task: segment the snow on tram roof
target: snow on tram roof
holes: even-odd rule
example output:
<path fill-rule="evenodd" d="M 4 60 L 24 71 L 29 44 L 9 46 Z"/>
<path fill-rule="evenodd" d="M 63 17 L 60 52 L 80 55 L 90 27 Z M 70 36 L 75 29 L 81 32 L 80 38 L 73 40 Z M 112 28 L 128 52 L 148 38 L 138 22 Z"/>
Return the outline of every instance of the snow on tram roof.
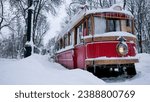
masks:
<path fill-rule="evenodd" d="M 132 13 L 126 10 L 122 9 L 123 8 L 119 5 L 114 5 L 109 8 L 102 9 L 98 9 L 92 10 L 84 9 L 80 11 L 72 17 L 68 24 L 67 25 L 60 33 L 60 35 L 59 33 L 56 39 L 58 40 L 59 39 L 72 29 L 74 26 L 84 18 L 84 16 L 91 14 L 100 13 L 112 13 L 110 12 L 115 13 L 122 13 L 127 15 L 133 17 Z"/>
<path fill-rule="evenodd" d="M 130 16 L 133 17 L 132 13 L 129 11 L 123 9 L 122 7 L 123 6 L 119 4 L 115 4 L 113 5 L 109 8 L 100 9 L 102 8 L 98 9 L 94 10 L 95 9 L 91 10 L 87 10 L 86 13 L 86 15 L 90 14 L 99 13 L 105 13 L 109 12 L 116 13 L 122 13 Z"/>
<path fill-rule="evenodd" d="M 116 13 L 122 13 L 130 16 L 133 17 L 132 13 L 128 11 L 124 10 L 118 11 L 119 10 L 114 10 L 110 8 L 106 9 L 102 9 L 92 10 L 88 10 L 86 13 L 86 15 L 90 14 L 99 13 L 105 13 L 109 12 Z"/>

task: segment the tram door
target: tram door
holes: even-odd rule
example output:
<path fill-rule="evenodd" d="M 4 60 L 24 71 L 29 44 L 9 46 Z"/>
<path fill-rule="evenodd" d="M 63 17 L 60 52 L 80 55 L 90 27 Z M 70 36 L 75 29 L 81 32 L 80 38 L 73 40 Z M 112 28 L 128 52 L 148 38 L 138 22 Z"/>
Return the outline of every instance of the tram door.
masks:
<path fill-rule="evenodd" d="M 83 68 L 84 70 L 85 66 L 85 54 L 86 50 L 85 52 L 85 46 L 83 40 L 83 32 L 84 32 L 83 28 L 83 24 L 79 25 L 79 26 L 75 28 L 75 47 L 74 51 L 75 49 L 74 54 L 74 63 L 75 61 L 74 65 L 75 63 L 75 68 Z"/>

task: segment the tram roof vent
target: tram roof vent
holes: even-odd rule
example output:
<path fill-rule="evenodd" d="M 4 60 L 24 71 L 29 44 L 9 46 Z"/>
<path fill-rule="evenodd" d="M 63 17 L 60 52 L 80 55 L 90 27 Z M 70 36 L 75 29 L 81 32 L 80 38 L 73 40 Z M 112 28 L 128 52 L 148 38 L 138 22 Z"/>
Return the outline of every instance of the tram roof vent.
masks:
<path fill-rule="evenodd" d="M 121 5 L 120 5 L 114 5 L 111 7 L 113 10 L 122 11 L 123 9 Z"/>

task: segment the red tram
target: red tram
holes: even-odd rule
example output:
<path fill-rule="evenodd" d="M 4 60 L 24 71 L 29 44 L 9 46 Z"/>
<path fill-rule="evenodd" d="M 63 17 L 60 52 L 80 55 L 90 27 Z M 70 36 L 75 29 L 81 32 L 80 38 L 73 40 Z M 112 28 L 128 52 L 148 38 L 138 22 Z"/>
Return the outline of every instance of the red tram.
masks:
<path fill-rule="evenodd" d="M 138 59 L 134 56 L 136 56 L 136 37 L 134 34 L 134 19 L 131 13 L 122 9 L 120 6 L 115 6 L 108 9 L 104 9 L 90 10 L 84 9 L 82 10 L 73 17 L 70 21 L 67 27 L 57 36 L 56 41 L 57 42 L 55 46 L 55 61 L 59 63 L 68 68 L 73 69 L 78 68 L 87 70 L 98 76 L 102 77 L 105 76 L 112 76 L 117 74 L 118 75 L 126 74 L 129 75 L 135 75 L 136 73 L 135 65 L 134 64 L 138 62 Z"/>

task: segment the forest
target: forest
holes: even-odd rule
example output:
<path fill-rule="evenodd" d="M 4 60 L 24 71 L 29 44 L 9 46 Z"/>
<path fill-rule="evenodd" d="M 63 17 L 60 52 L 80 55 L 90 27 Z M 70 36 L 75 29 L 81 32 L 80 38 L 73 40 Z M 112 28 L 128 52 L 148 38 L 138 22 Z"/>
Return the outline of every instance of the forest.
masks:
<path fill-rule="evenodd" d="M 28 20 L 28 10 L 32 8 L 28 5 L 30 0 L 0 0 L 0 57 L 3 58 L 22 58 L 24 57 L 25 45 L 27 41 L 27 32 L 29 18 Z M 77 12 L 78 12 L 78 5 L 82 4 L 87 3 L 92 6 L 102 8 L 107 8 L 113 5 L 113 4 L 122 3 L 123 8 L 130 11 L 133 15 L 134 17 L 135 33 L 137 37 L 138 52 L 141 53 L 145 52 L 146 53 L 150 53 L 150 1 L 148 0 L 73 0 L 71 1 L 75 3 L 71 11 L 69 5 L 66 7 L 66 11 L 68 15 L 68 18 Z M 54 38 L 50 39 L 46 46 L 43 42 L 44 41 L 44 37 L 50 27 L 50 23 L 48 23 L 46 15 L 51 13 L 53 16 L 57 16 L 57 11 L 60 6 L 66 4 L 64 3 L 69 1 L 65 0 L 33 0 L 34 9 L 33 12 L 33 27 L 31 27 L 33 33 L 32 36 L 33 43 L 37 50 L 38 51 L 34 51 L 38 53 L 42 52 L 42 49 L 50 50 L 52 45 L 53 46 L 55 42 Z M 62 28 L 67 24 L 69 19 L 65 18 L 63 19 L 65 19 L 63 23 L 62 24 Z"/>

